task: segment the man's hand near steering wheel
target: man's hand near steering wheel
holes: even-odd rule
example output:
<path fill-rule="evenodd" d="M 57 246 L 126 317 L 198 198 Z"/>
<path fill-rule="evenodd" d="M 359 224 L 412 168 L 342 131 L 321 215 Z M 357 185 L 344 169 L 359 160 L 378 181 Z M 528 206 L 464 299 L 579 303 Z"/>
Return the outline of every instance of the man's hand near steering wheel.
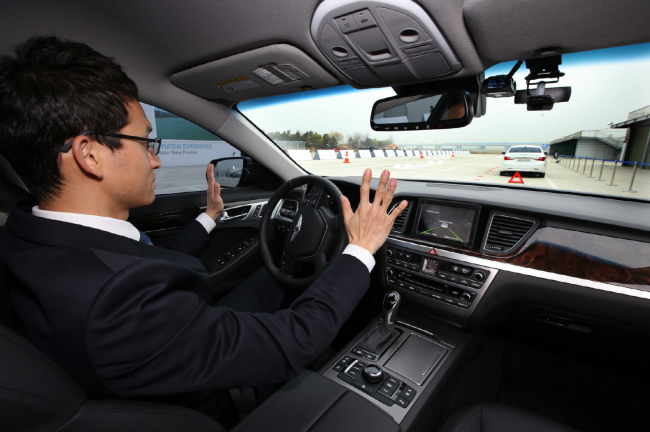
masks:
<path fill-rule="evenodd" d="M 359 246 L 374 254 L 384 243 L 396 218 L 408 205 L 407 201 L 403 201 L 388 215 L 388 209 L 392 201 L 398 180 L 389 178 L 390 174 L 387 170 L 382 172 L 373 202 L 369 201 L 370 183 L 372 175 L 371 169 L 366 169 L 363 176 L 360 194 L 360 202 L 356 212 L 353 212 L 349 201 L 345 196 L 341 197 L 343 208 L 344 221 L 350 244 Z"/>

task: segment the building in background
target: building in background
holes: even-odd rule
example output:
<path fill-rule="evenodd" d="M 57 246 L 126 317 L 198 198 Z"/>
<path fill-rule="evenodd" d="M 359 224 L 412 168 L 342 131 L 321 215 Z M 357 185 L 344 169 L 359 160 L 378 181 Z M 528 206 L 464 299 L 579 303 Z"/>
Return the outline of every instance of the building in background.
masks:
<path fill-rule="evenodd" d="M 570 135 L 551 141 L 547 151 L 549 155 L 553 155 L 557 152 L 559 155 L 611 160 L 620 160 L 625 143 L 626 132 L 622 130 L 604 129 L 606 130 L 600 130 L 580 131 Z"/>
<path fill-rule="evenodd" d="M 649 149 L 650 137 L 650 105 L 630 113 L 627 120 L 616 124 L 612 124 L 611 128 L 623 128 L 627 129 L 627 144 L 623 159 L 626 161 L 644 163 L 650 163 L 650 153 Z M 641 169 L 649 169 L 650 167 L 642 165 Z M 629 166 L 634 164 L 625 164 Z"/>

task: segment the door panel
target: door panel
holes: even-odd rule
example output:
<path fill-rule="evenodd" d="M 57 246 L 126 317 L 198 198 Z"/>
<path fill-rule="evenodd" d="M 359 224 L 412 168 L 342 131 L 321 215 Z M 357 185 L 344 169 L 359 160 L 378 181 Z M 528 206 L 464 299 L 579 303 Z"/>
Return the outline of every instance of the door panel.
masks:
<path fill-rule="evenodd" d="M 211 233 L 209 242 L 197 255 L 205 265 L 210 275 L 216 297 L 220 297 L 263 265 L 259 253 L 259 228 L 263 207 L 274 191 L 265 190 L 255 187 L 222 189 L 222 196 L 225 206 L 225 214 Z M 136 227 L 147 234 L 154 244 L 160 244 L 166 237 L 174 234 L 197 217 L 205 208 L 207 194 L 203 191 L 177 194 L 159 195 L 151 205 L 132 210 L 130 220 Z"/>

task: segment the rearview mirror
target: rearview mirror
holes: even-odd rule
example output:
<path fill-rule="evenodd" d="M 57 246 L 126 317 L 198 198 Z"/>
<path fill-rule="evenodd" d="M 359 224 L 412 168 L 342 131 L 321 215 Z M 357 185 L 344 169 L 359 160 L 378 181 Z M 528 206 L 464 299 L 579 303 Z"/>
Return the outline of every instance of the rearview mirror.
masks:
<path fill-rule="evenodd" d="M 252 160 L 247 157 L 231 157 L 227 158 L 224 158 L 212 160 L 210 163 L 214 165 L 214 172 L 215 182 L 220 184 L 222 188 L 231 188 L 249 186 L 252 184 Z"/>
<path fill-rule="evenodd" d="M 469 92 L 458 90 L 454 90 L 445 93 L 427 94 L 404 96 L 397 96 L 379 100 L 373 106 L 371 117 L 371 128 L 376 131 L 431 130 L 463 127 L 469 124 L 473 118 L 473 108 Z"/>

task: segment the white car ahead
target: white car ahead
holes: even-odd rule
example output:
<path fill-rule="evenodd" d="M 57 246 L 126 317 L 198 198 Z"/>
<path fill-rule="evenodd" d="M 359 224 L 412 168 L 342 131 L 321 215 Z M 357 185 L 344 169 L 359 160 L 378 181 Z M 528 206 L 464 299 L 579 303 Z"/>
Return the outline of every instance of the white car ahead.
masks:
<path fill-rule="evenodd" d="M 541 146 L 521 145 L 523 146 L 511 146 L 505 154 L 501 162 L 500 175 L 510 175 L 516 172 L 525 172 L 538 173 L 539 177 L 544 177 L 546 173 L 547 157 Z"/>

